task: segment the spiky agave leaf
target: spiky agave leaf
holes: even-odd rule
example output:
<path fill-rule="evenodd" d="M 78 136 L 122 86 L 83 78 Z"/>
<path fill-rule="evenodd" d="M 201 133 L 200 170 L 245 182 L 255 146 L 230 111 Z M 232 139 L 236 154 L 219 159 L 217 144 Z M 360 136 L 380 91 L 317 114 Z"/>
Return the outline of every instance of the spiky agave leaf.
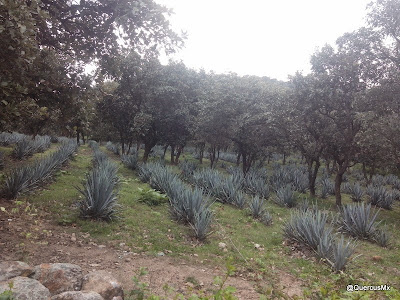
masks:
<path fill-rule="evenodd" d="M 138 166 L 138 157 L 137 155 L 133 155 L 129 154 L 130 155 L 122 155 L 121 158 L 122 163 L 128 168 L 132 170 L 136 170 Z"/>
<path fill-rule="evenodd" d="M 347 241 L 347 243 L 342 235 L 341 238 L 333 243 L 332 244 L 332 267 L 336 272 L 343 270 L 350 259 L 351 255 L 354 253 L 356 245 L 351 241 Z"/>
<path fill-rule="evenodd" d="M 264 200 L 258 196 L 254 196 L 250 202 L 249 205 L 250 212 L 253 217 L 255 218 L 259 218 L 263 215 L 264 211 Z"/>

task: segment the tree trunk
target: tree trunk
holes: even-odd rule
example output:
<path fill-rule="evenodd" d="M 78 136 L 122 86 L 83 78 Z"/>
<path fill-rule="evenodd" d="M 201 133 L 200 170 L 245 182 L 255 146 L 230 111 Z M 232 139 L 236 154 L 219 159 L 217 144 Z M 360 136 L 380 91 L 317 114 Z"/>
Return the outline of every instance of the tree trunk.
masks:
<path fill-rule="evenodd" d="M 343 178 L 343 176 L 347 168 L 348 165 L 345 161 L 344 163 L 338 164 L 337 163 L 338 166 L 336 175 L 335 180 L 335 191 L 336 205 L 339 207 L 343 206 L 342 205 L 341 190 L 340 192 L 341 185 Z"/>
<path fill-rule="evenodd" d="M 240 151 L 237 155 L 236 166 L 239 167 L 240 163 L 241 154 Z"/>
<path fill-rule="evenodd" d="M 166 155 L 166 151 L 167 151 L 169 145 L 165 145 L 163 150 L 163 154 L 162 159 L 164 160 Z"/>
<path fill-rule="evenodd" d="M 205 147 L 205 143 L 200 143 L 199 148 L 199 163 L 201 164 L 203 163 L 204 151 Z"/>
<path fill-rule="evenodd" d="M 175 159 L 175 164 L 179 164 L 179 159 L 181 154 L 182 154 L 184 147 L 180 146 L 178 146 L 177 149 L 177 151 Z"/>
<path fill-rule="evenodd" d="M 80 138 L 79 140 L 80 132 L 77 128 L 76 133 L 76 139 L 78 146 L 80 143 Z"/>
<path fill-rule="evenodd" d="M 171 164 L 175 164 L 175 146 L 173 145 L 171 145 L 171 151 L 170 158 Z"/>
<path fill-rule="evenodd" d="M 309 188 L 311 197 L 315 197 L 316 196 L 316 192 L 315 185 L 316 179 L 320 165 L 320 163 L 319 161 L 312 161 L 312 160 L 308 162 L 308 170 Z M 313 171 L 313 166 L 314 162 L 315 162 L 314 169 Z"/>
<path fill-rule="evenodd" d="M 155 144 L 151 143 L 145 143 L 145 147 L 143 157 L 143 162 L 147 162 L 148 158 L 152 148 L 153 148 Z"/>

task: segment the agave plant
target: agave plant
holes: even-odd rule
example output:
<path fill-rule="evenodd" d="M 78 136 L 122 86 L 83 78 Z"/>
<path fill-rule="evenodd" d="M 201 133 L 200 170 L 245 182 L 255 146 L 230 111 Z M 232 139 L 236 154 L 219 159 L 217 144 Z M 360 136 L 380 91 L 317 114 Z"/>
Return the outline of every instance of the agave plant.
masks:
<path fill-rule="evenodd" d="M 358 237 L 368 239 L 372 238 L 376 229 L 376 219 L 378 215 L 378 212 L 374 213 L 371 209 L 371 205 L 369 204 L 365 205 L 364 203 L 359 203 L 355 204 L 350 204 L 343 206 L 340 213 L 341 217 L 338 222 L 341 230 L 350 234 L 355 237 Z"/>
<path fill-rule="evenodd" d="M 34 144 L 30 138 L 25 138 L 17 142 L 15 146 L 12 154 L 14 158 L 18 159 L 22 159 L 33 155 L 35 152 Z"/>
<path fill-rule="evenodd" d="M 333 182 L 328 178 L 326 178 L 321 180 L 321 198 L 326 198 L 328 194 L 329 195 L 334 195 L 335 193 L 335 188 Z"/>
<path fill-rule="evenodd" d="M 338 272 L 344 269 L 354 251 L 355 251 L 355 244 L 351 241 L 345 241 L 343 235 L 339 240 L 332 243 L 332 253 L 331 264 L 333 269 Z"/>
<path fill-rule="evenodd" d="M 107 159 L 108 161 L 108 156 L 103 152 L 97 149 L 95 151 L 94 149 L 93 164 L 96 165 L 94 166 L 103 164 Z"/>
<path fill-rule="evenodd" d="M 196 170 L 198 166 L 196 163 L 186 160 L 182 161 L 184 162 L 179 163 L 179 167 L 181 170 L 181 175 L 184 180 L 186 180 L 191 181 L 193 176 L 194 171 Z"/>
<path fill-rule="evenodd" d="M 194 230 L 196 238 L 201 241 L 203 241 L 210 233 L 211 224 L 213 219 L 213 215 L 211 211 L 207 209 L 204 209 L 197 213 L 196 214 L 192 226 Z"/>
<path fill-rule="evenodd" d="M 259 219 L 264 225 L 268 226 L 272 225 L 273 221 L 273 219 L 271 215 L 268 211 L 264 210 L 263 214 L 261 215 Z"/>
<path fill-rule="evenodd" d="M 352 186 L 349 182 L 344 182 L 341 187 L 341 192 L 348 194 L 351 194 L 352 192 L 353 187 Z"/>
<path fill-rule="evenodd" d="M 254 196 L 250 202 L 249 205 L 250 213 L 253 217 L 257 219 L 261 217 L 264 213 L 264 200 L 258 196 Z"/>
<path fill-rule="evenodd" d="M 79 204 L 81 217 L 86 218 L 98 219 L 108 221 L 112 220 L 115 217 L 117 205 L 117 194 L 114 190 L 116 186 L 117 182 L 114 171 L 115 170 L 112 165 L 98 165 L 86 176 L 86 180 L 83 184 L 83 188 L 78 188 L 84 197 L 82 201 Z"/>
<path fill-rule="evenodd" d="M 351 188 L 350 192 L 352 201 L 355 202 L 361 202 L 363 197 L 364 193 L 359 183 L 355 183 Z"/>
<path fill-rule="evenodd" d="M 295 195 L 290 184 L 288 184 L 284 187 L 282 187 L 277 191 L 276 196 L 274 199 L 274 200 L 277 204 L 281 206 L 285 206 L 290 208 L 296 206 L 296 204 L 297 200 Z"/>
<path fill-rule="evenodd" d="M 138 167 L 138 160 L 139 160 L 137 155 L 134 155 L 131 154 L 127 155 L 122 155 L 121 158 L 122 163 L 128 168 L 132 170 L 136 170 Z"/>
<path fill-rule="evenodd" d="M 392 207 L 394 200 L 394 194 L 393 194 L 387 190 L 384 186 L 377 186 L 369 185 L 367 188 L 366 192 L 370 198 L 370 203 L 375 206 L 390 210 L 392 209 Z"/>
<path fill-rule="evenodd" d="M 328 219 L 326 214 L 320 211 L 313 211 L 309 210 L 305 211 L 295 210 L 291 215 L 289 221 L 285 223 L 284 230 L 284 235 L 289 239 L 298 242 L 311 248 L 312 249 L 317 250 L 320 243 L 321 238 L 325 236 L 330 236 L 333 230 L 331 226 L 328 226 Z"/>
<path fill-rule="evenodd" d="M 374 175 L 372 178 L 372 185 L 377 187 L 384 186 L 386 183 L 385 177 L 381 175 Z"/>
<path fill-rule="evenodd" d="M 386 248 L 389 246 L 390 239 L 390 235 L 388 232 L 387 227 L 382 228 L 384 229 L 376 229 L 373 235 L 372 239 L 380 246 Z"/>

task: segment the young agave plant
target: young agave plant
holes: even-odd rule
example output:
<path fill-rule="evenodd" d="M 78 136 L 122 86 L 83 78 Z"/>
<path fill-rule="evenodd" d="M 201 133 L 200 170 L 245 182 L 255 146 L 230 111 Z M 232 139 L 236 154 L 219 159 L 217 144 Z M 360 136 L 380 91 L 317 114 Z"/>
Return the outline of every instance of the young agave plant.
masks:
<path fill-rule="evenodd" d="M 210 233 L 211 224 L 213 219 L 213 215 L 211 211 L 208 209 L 204 209 L 197 213 L 196 214 L 192 226 L 194 230 L 196 238 L 201 241 L 205 240 L 206 238 Z"/>
<path fill-rule="evenodd" d="M 321 198 L 325 198 L 329 195 L 333 195 L 335 194 L 335 190 L 333 182 L 328 178 L 326 178 L 321 181 Z"/>
<path fill-rule="evenodd" d="M 297 200 L 295 195 L 290 184 L 286 185 L 286 186 L 279 189 L 278 190 L 276 194 L 275 201 L 278 205 L 283 206 L 290 207 L 288 208 L 294 207 L 296 206 L 296 202 Z"/>
<path fill-rule="evenodd" d="M 380 246 L 385 248 L 389 247 L 390 241 L 390 235 L 387 229 L 387 227 L 383 227 L 382 229 L 376 229 L 373 235 L 373 240 Z"/>
<path fill-rule="evenodd" d="M 361 202 L 364 194 L 363 190 L 360 184 L 358 183 L 354 183 L 354 184 L 351 188 L 350 192 L 352 201 L 355 202 Z"/>
<path fill-rule="evenodd" d="M 259 217 L 260 221 L 261 222 L 265 225 L 268 226 L 272 225 L 273 221 L 273 219 L 271 215 L 268 211 L 264 210 L 264 211 L 260 218 Z"/>
<path fill-rule="evenodd" d="M 337 272 L 343 270 L 350 259 L 351 255 L 354 253 L 356 245 L 351 241 L 345 241 L 343 235 L 339 240 L 332 243 L 333 247 L 332 248 L 332 268 Z"/>
<path fill-rule="evenodd" d="M 250 202 L 249 205 L 250 212 L 253 217 L 257 219 L 261 217 L 264 213 L 264 200 L 258 196 L 254 196 Z"/>

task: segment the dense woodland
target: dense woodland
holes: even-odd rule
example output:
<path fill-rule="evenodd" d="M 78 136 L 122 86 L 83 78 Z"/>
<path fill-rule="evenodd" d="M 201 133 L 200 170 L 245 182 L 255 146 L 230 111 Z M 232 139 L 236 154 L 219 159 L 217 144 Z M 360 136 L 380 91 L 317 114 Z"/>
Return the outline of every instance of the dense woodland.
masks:
<path fill-rule="evenodd" d="M 334 180 L 330 188 L 337 206 L 341 207 L 343 189 L 349 189 L 347 177 L 351 168 L 357 165 L 366 187 L 377 180 L 377 175 L 400 174 L 400 0 L 376 0 L 367 7 L 365 27 L 339 37 L 334 45 L 326 45 L 311 55 L 311 74 L 295 73 L 285 82 L 265 77 L 218 74 L 190 69 L 183 62 L 171 61 L 166 65 L 159 63 L 160 52 L 172 53 L 184 47 L 185 35 L 173 32 L 168 22 L 169 10 L 150 0 L 88 1 L 22 0 L 0 0 L 0 7 L 0 94 L 0 132 L 18 132 L 33 136 L 43 135 L 71 137 L 81 143 L 91 139 L 96 161 L 102 161 L 104 155 L 98 152 L 98 143 L 110 141 L 108 148 L 121 156 L 128 166 L 131 153 L 140 154 L 140 161 L 147 162 L 156 150 L 164 156 L 168 153 L 172 165 L 179 165 L 183 151 L 191 152 L 201 164 L 207 164 L 214 170 L 220 161 L 228 161 L 239 168 L 228 171 L 233 181 L 245 182 L 252 176 L 263 178 L 256 169 L 279 159 L 285 166 L 290 157 L 303 166 L 306 186 L 298 187 L 297 192 L 308 192 L 312 198 L 316 196 L 318 176 L 325 173 Z M 139 176 L 170 197 L 174 193 L 166 182 L 179 180 L 154 163 L 140 166 Z M 186 162 L 180 165 L 182 172 L 188 172 L 185 180 L 209 192 L 212 196 L 230 198 L 215 194 L 204 178 L 221 176 L 216 173 L 205 175 Z M 249 184 L 247 191 L 267 199 L 270 191 L 264 192 Z M 270 182 L 278 194 L 290 193 L 283 185 L 275 188 L 271 178 Z M 239 207 L 244 205 L 243 197 L 235 195 L 233 203 Z M 197 222 L 198 215 L 184 216 L 186 222 L 193 224 Z M 109 177 L 116 177 L 116 169 L 105 164 Z M 89 63 L 96 68 L 91 76 L 84 69 Z M 191 197 L 202 199 L 202 192 L 196 188 Z M 176 218 L 183 218 L 184 213 L 175 208 Z M 185 194 L 185 184 L 179 181 L 180 193 Z M 253 199 L 251 205 L 260 207 L 259 198 Z M 73 149 L 66 146 L 65 161 Z M 269 216 L 262 214 L 254 217 L 262 217 L 269 223 Z M 288 166 L 287 174 L 297 173 Z M 295 178 L 288 181 L 296 188 Z M 354 191 L 355 202 L 360 201 Z M 289 208 L 291 203 L 282 203 Z"/>

